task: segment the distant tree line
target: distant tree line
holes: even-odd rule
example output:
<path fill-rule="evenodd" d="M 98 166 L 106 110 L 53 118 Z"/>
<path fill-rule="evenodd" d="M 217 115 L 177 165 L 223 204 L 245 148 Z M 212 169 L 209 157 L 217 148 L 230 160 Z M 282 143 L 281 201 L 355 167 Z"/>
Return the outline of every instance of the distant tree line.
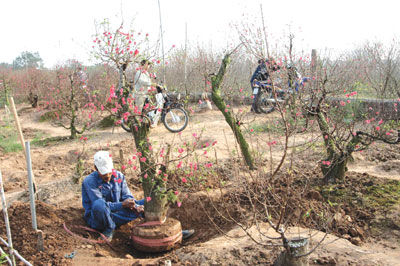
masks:
<path fill-rule="evenodd" d="M 400 46 L 397 40 L 388 45 L 368 42 L 358 48 L 343 54 L 334 59 L 328 54 L 323 59 L 323 68 L 329 75 L 329 82 L 324 86 L 330 90 L 341 90 L 345 87 L 349 90 L 357 90 L 358 97 L 377 98 L 387 98 L 391 99 L 400 97 Z M 199 93 L 211 91 L 211 75 L 217 71 L 224 54 L 224 51 L 214 51 L 209 48 L 198 45 L 185 50 L 177 48 L 170 53 L 167 60 L 165 85 L 171 90 L 175 90 L 184 93 Z M 43 61 L 38 52 L 31 52 L 25 51 L 13 60 L 12 64 L 6 63 L 0 63 L 0 95 L 12 94 L 17 98 L 25 98 L 31 93 L 38 95 L 39 99 L 51 84 L 53 70 L 44 68 Z M 221 92 L 235 98 L 239 91 L 244 91 L 251 95 L 250 78 L 257 65 L 258 56 L 253 55 L 243 49 L 234 54 L 224 82 L 221 86 Z M 303 76 L 310 76 L 309 69 L 309 57 L 305 54 L 296 54 L 292 60 L 298 71 Z M 94 76 L 98 79 L 101 72 L 117 72 L 103 64 L 102 65 L 83 66 L 92 84 L 97 82 L 93 80 Z M 283 87 L 287 86 L 286 72 L 278 71 L 275 75 L 274 83 L 278 81 L 278 86 Z M 278 53 L 272 55 L 282 66 L 288 63 L 288 59 Z M 161 77 L 162 65 L 158 62 L 154 62 L 154 69 Z M 132 79 L 135 71 L 135 66 L 131 66 L 127 71 L 128 79 Z M 119 73 L 113 73 L 115 77 Z M 325 56 L 321 53 L 320 58 Z"/>

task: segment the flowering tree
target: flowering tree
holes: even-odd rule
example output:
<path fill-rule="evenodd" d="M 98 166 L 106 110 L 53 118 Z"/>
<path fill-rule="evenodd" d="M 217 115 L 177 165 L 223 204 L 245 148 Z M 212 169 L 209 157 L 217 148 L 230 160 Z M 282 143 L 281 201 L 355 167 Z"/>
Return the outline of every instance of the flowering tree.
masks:
<path fill-rule="evenodd" d="M 117 123 L 120 123 L 122 118 L 130 126 L 135 142 L 134 156 L 139 162 L 143 189 L 146 200 L 145 205 L 146 220 L 163 220 L 166 215 L 167 209 L 168 199 L 176 200 L 176 195 L 166 189 L 166 167 L 156 163 L 157 157 L 155 157 L 153 147 L 149 139 L 150 127 L 150 121 L 142 113 L 141 107 L 135 105 L 134 99 L 130 93 L 130 79 L 127 73 L 130 66 L 137 64 L 144 59 L 155 59 L 155 53 L 152 49 L 149 44 L 148 34 L 144 34 L 130 30 L 125 30 L 121 24 L 115 31 L 111 30 L 110 22 L 106 20 L 98 25 L 93 47 L 93 55 L 99 60 L 104 63 L 111 63 L 119 72 L 119 81 L 118 86 L 111 85 L 109 96 L 107 100 L 107 105 L 112 113 L 118 117 Z M 135 68 L 136 71 L 142 71 L 141 69 Z M 167 151 L 162 150 L 162 155 Z"/>
<path fill-rule="evenodd" d="M 82 134 L 94 124 L 100 114 L 98 111 L 98 101 L 96 100 L 96 96 L 91 97 L 86 84 L 86 80 L 82 75 L 82 67 L 80 63 L 73 60 L 66 64 L 58 67 L 54 73 L 55 77 L 54 86 L 49 89 L 45 98 L 45 108 L 51 109 L 54 113 L 55 119 L 51 121 L 54 125 L 63 127 L 66 129 L 70 130 L 70 138 L 75 139 L 80 134 Z"/>
<path fill-rule="evenodd" d="M 340 61 L 333 62 L 330 60 L 318 60 L 314 49 L 311 63 L 314 82 L 309 96 L 312 100 L 309 105 L 304 106 L 306 114 L 315 118 L 322 136 L 326 152 L 326 158 L 320 162 L 322 171 L 326 182 L 335 182 L 339 179 L 343 179 L 346 171 L 348 162 L 354 152 L 364 150 L 374 142 L 379 140 L 389 144 L 394 144 L 399 143 L 398 132 L 390 117 L 386 117 L 377 110 L 377 106 L 363 106 L 354 99 L 357 95 L 357 91 L 352 89 L 353 80 L 342 77 L 351 76 L 356 76 L 360 68 L 356 67 L 349 62 L 341 65 Z M 397 103 L 393 103 L 391 110 L 392 113 L 397 113 Z"/>
<path fill-rule="evenodd" d="M 43 69 L 39 69 L 31 67 L 32 68 L 27 68 L 14 71 L 17 80 L 16 87 L 16 93 L 21 97 L 27 98 L 32 107 L 36 108 L 39 100 L 39 96 L 45 95 L 49 87 L 51 87 L 51 71 Z"/>

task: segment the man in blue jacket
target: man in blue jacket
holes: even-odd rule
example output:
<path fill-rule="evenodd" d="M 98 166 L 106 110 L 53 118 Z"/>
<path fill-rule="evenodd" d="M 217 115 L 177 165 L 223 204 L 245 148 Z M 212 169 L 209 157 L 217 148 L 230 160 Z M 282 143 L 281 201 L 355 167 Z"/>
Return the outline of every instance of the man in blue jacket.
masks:
<path fill-rule="evenodd" d="M 143 217 L 144 209 L 144 199 L 140 200 L 134 199 L 127 185 L 126 179 L 122 173 L 113 169 L 113 162 L 108 151 L 99 151 L 94 156 L 94 161 L 95 171 L 86 177 L 82 184 L 82 203 L 85 210 L 84 218 L 87 224 L 92 228 L 101 231 L 103 235 L 111 241 L 113 236 L 114 230 L 118 227 L 131 221 L 139 217 Z M 194 230 L 182 230 L 184 240 L 194 234 Z"/>
<path fill-rule="evenodd" d="M 86 177 L 82 184 L 82 203 L 85 210 L 84 218 L 88 225 L 92 228 L 102 231 L 105 236 L 111 240 L 115 228 L 131 221 L 142 215 L 143 211 L 144 200 L 135 200 L 130 191 L 127 185 L 124 175 L 120 172 L 113 170 L 113 164 L 112 159 L 107 151 L 99 151 L 94 156 L 95 171 Z"/>

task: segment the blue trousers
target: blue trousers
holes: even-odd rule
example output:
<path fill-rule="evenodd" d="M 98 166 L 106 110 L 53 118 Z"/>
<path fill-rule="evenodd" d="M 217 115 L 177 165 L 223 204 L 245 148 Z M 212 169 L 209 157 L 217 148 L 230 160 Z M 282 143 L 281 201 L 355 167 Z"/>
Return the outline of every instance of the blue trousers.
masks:
<path fill-rule="evenodd" d="M 92 203 L 92 208 L 90 217 L 86 221 L 90 227 L 103 232 L 106 231 L 111 231 L 118 227 L 131 221 L 138 218 L 138 214 L 132 210 L 123 208 L 123 209 L 115 212 L 111 212 L 110 208 L 106 204 L 106 203 L 103 199 L 99 199 Z M 144 205 L 144 198 L 143 200 L 135 201 L 138 205 Z"/>

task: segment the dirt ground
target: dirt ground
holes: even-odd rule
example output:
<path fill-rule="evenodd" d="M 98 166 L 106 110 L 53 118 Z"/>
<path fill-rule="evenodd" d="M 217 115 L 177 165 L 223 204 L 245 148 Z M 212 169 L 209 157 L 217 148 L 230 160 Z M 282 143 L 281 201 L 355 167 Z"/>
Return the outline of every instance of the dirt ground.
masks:
<path fill-rule="evenodd" d="M 83 146 L 82 141 L 63 139 L 31 148 L 33 172 L 41 193 L 36 205 L 38 220 L 38 228 L 44 232 L 44 251 L 37 252 L 37 234 L 32 230 L 29 205 L 26 201 L 27 197 L 27 182 L 26 161 L 22 152 L 6 153 L 0 152 L 0 166 L 9 203 L 9 213 L 14 246 L 22 256 L 35 265 L 165 265 L 165 261 L 170 260 L 173 265 L 271 265 L 281 251 L 278 247 L 272 248 L 256 244 L 236 225 L 223 219 L 209 219 L 213 212 L 209 199 L 204 191 L 186 190 L 183 207 L 171 206 L 169 215 L 181 221 L 183 228 L 192 228 L 196 230 L 195 235 L 173 251 L 160 254 L 144 254 L 134 249 L 129 238 L 130 231 L 137 221 L 132 222 L 118 229 L 111 245 L 86 242 L 72 236 L 64 230 L 64 225 L 80 236 L 90 239 L 96 239 L 96 234 L 87 232 L 77 227 L 84 224 L 79 185 L 75 185 L 71 180 L 75 176 L 77 160 L 82 151 Z M 379 206 L 367 213 L 363 209 L 355 207 L 348 211 L 344 205 L 341 215 L 342 226 L 337 226 L 327 235 L 319 248 L 310 255 L 310 265 L 400 265 L 400 206 L 396 205 L 389 210 L 381 211 Z M 236 157 L 234 138 L 220 111 L 212 111 L 192 114 L 189 125 L 181 134 L 171 134 L 161 125 L 151 131 L 150 139 L 159 145 L 163 143 L 179 143 L 193 140 L 193 134 L 201 135 L 202 144 L 217 142 L 216 151 L 203 156 L 204 161 L 208 159 L 214 162 L 218 178 L 209 180 L 206 187 L 216 186 L 222 180 L 229 180 L 231 168 L 228 161 Z M 355 193 L 363 193 L 363 185 L 372 183 L 379 184 L 385 180 L 400 180 L 400 160 L 399 145 L 391 146 L 376 144 L 369 150 L 354 156 L 354 162 L 350 163 L 348 182 L 342 186 L 355 187 Z M 84 135 L 88 137 L 83 155 L 85 160 L 83 176 L 91 172 L 91 159 L 96 150 L 107 149 L 112 153 L 116 164 L 122 165 L 133 153 L 134 142 L 132 136 L 118 127 L 105 129 L 97 129 Z M 32 141 L 36 138 L 67 137 L 69 132 L 64 129 L 53 127 L 45 122 L 39 122 L 40 113 L 23 105 L 18 108 L 25 139 Z M 310 245 L 317 244 L 325 234 L 319 230 L 292 227 L 293 235 L 300 233 L 312 236 Z M 141 196 L 139 180 L 133 171 L 126 170 L 126 174 L 131 189 L 137 197 Z M 254 123 L 265 123 L 265 116 L 249 114 L 243 118 L 249 130 Z M 319 207 L 321 194 L 308 194 L 301 203 Z M 391 222 L 385 229 L 378 232 L 371 231 L 370 224 L 378 219 Z M 255 150 L 261 141 L 266 141 L 266 136 L 261 133 L 251 138 L 250 144 Z M 272 147 L 273 153 L 270 159 L 278 160 L 282 152 L 280 147 Z M 4 221 L 0 220 L 0 235 L 6 239 Z M 267 224 L 262 223 L 259 227 L 266 232 L 273 233 Z M 251 228 L 249 232 L 255 237 L 261 237 L 258 230 Z M 65 258 L 73 252 L 77 254 L 72 258 Z M 375 213 L 384 216 L 375 218 Z M 198 153 L 203 153 L 204 149 L 199 149 Z M 234 209 L 225 211 L 235 213 Z M 0 117 L 4 118 L 4 114 L 0 112 Z M 315 158 L 299 159 L 310 160 Z"/>

